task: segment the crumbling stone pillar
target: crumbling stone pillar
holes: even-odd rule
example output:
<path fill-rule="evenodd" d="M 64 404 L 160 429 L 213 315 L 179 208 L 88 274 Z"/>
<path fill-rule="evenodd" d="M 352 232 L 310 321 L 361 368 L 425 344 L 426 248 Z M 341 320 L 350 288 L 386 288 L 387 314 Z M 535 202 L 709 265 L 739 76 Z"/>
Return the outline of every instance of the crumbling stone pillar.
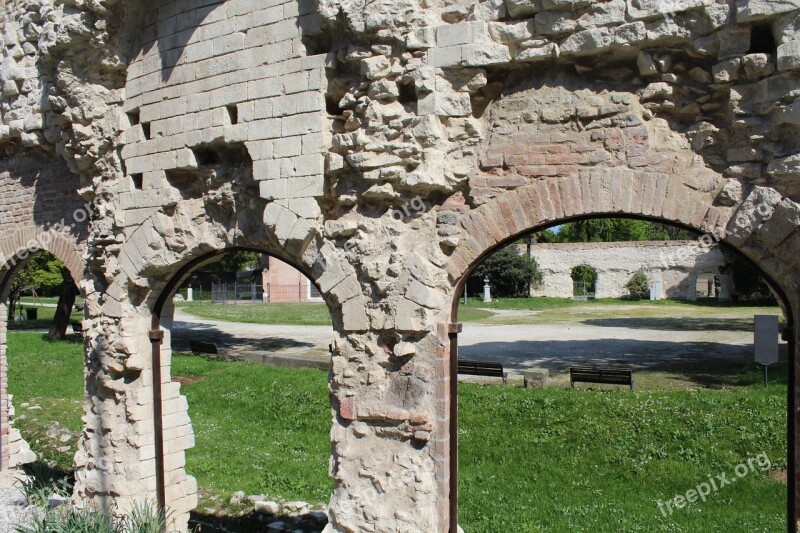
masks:
<path fill-rule="evenodd" d="M 129 309 L 127 316 L 112 319 L 106 314 L 102 317 L 91 318 L 85 322 L 90 349 L 88 363 L 87 396 L 84 431 L 79 442 L 74 500 L 80 505 L 97 505 L 102 508 L 124 513 L 137 502 L 148 501 L 155 506 L 157 499 L 155 440 L 155 420 L 153 414 L 152 347 L 149 341 L 150 318 L 148 314 Z M 184 450 L 194 444 L 186 400 L 179 392 L 180 384 L 170 382 L 170 353 L 167 345 L 162 361 L 162 395 L 167 507 L 169 531 L 185 531 L 189 512 L 196 504 L 196 482 L 184 472 Z M 94 303 L 90 297 L 87 301 L 91 313 Z"/>

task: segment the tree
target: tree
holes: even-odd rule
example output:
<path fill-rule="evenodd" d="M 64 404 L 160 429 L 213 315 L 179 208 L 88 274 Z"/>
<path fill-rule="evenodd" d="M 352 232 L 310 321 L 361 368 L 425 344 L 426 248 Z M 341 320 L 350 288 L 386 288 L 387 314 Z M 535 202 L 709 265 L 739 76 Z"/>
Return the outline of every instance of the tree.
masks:
<path fill-rule="evenodd" d="M 494 295 L 511 297 L 518 296 L 528 296 L 532 285 L 542 283 L 543 277 L 536 260 L 527 255 L 519 254 L 513 245 L 500 250 L 489 257 L 480 265 L 476 269 L 468 280 L 468 288 L 470 293 L 477 294 L 483 290 L 484 278 L 489 278 L 491 289 Z"/>
<path fill-rule="evenodd" d="M 770 300 L 774 298 L 767 284 L 761 275 L 747 261 L 734 254 L 732 260 L 729 265 L 731 272 L 736 293 L 735 295 L 746 300 Z"/>
<path fill-rule="evenodd" d="M 67 269 L 64 264 L 49 252 L 40 251 L 31 255 L 25 264 L 21 266 L 12 281 L 9 293 L 9 318 L 13 318 L 20 298 L 24 292 L 40 289 L 54 289 L 60 286 L 64 281 L 63 271 Z"/>
<path fill-rule="evenodd" d="M 647 276 L 643 270 L 639 270 L 635 272 L 626 285 L 631 298 L 638 300 L 647 298 L 649 295 L 649 282 Z"/>
<path fill-rule="evenodd" d="M 585 219 L 563 224 L 557 232 L 549 229 L 536 234 L 537 242 L 560 242 L 564 243 L 577 242 L 611 242 L 688 239 L 694 238 L 692 233 L 677 227 L 661 223 L 635 219 L 617 218 L 596 218 L 592 219 Z"/>
<path fill-rule="evenodd" d="M 222 273 L 237 272 L 253 268 L 257 268 L 259 264 L 260 253 L 253 251 L 236 251 L 236 252 L 224 254 L 220 260 L 202 267 L 202 272 L 220 274 Z"/>
<path fill-rule="evenodd" d="M 595 291 L 595 287 L 598 275 L 595 269 L 587 265 L 578 265 L 571 270 L 571 277 L 574 283 L 574 295 L 578 296 L 582 296 L 596 292 Z"/>
<path fill-rule="evenodd" d="M 62 288 L 48 335 L 49 338 L 61 340 L 65 338 L 75 300 L 78 293 L 78 289 L 70 273 L 66 267 L 62 267 Z"/>

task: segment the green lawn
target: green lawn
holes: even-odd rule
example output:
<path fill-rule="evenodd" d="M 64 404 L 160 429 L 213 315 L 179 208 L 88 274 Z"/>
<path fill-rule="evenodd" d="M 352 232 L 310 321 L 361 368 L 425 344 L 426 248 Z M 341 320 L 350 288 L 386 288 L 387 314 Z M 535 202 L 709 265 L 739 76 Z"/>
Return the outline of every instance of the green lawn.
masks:
<path fill-rule="evenodd" d="M 212 304 L 208 302 L 194 302 L 182 304 L 179 307 L 189 313 L 198 317 L 216 320 L 249 323 L 286 325 L 332 325 L 329 311 L 324 303 L 289 303 L 224 304 Z"/>
<path fill-rule="evenodd" d="M 37 311 L 37 320 L 8 321 L 8 329 L 12 331 L 29 330 L 48 330 L 51 326 L 53 317 L 55 313 L 55 308 L 51 307 L 36 307 Z M 73 311 L 70 318 L 71 321 L 83 321 L 83 311 Z M 33 305 L 24 304 L 23 307 L 26 309 L 34 307 Z M 71 327 L 67 327 L 67 332 L 72 333 Z"/>
<path fill-rule="evenodd" d="M 535 391 L 503 386 L 460 385 L 460 522 L 466 531 L 493 533 L 500 531 L 692 531 L 785 531 L 786 484 L 773 480 L 786 465 L 786 374 L 776 373 L 775 381 L 766 392 L 754 379 L 729 379 L 729 388 L 644 392 L 547 389 Z M 200 507 L 222 508 L 235 490 L 314 502 L 326 502 L 332 486 L 327 474 L 331 417 L 326 372 L 275 368 L 247 363 L 210 361 L 192 356 L 175 356 L 172 374 L 183 382 L 198 445 L 187 453 L 187 472 L 197 477 L 203 495 Z M 38 452 L 45 440 L 43 432 L 53 420 L 74 429 L 80 428 L 82 365 L 81 344 L 74 342 L 49 342 L 34 332 L 9 334 L 9 387 L 21 418 L 16 423 Z M 773 472 L 752 472 L 698 502 L 665 518 L 658 510 L 657 501 L 670 499 L 721 473 L 731 477 L 737 464 L 765 451 L 773 464 Z M 69 468 L 71 452 L 49 459 Z M 36 411 L 19 408 L 23 401 L 44 407 Z"/>
<path fill-rule="evenodd" d="M 570 299 L 540 297 L 536 298 L 500 298 L 488 303 L 473 299 L 459 306 L 458 322 L 479 322 L 489 324 L 555 324 L 578 323 L 582 324 L 664 329 L 687 329 L 752 331 L 753 314 L 781 314 L 780 308 L 760 305 L 736 304 L 664 300 L 653 302 L 647 300 L 635 301 L 616 299 L 604 299 L 581 302 Z M 179 305 L 187 312 L 196 316 L 214 320 L 279 325 L 331 325 L 330 315 L 324 303 L 283 303 L 223 305 L 206 302 L 193 302 Z"/>

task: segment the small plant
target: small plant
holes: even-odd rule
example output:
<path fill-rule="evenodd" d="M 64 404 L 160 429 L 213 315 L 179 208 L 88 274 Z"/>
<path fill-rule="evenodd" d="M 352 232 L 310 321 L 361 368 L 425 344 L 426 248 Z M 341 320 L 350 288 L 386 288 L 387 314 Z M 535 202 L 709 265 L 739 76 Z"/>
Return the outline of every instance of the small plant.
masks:
<path fill-rule="evenodd" d="M 642 269 L 636 272 L 635 272 L 626 285 L 631 298 L 637 300 L 644 299 L 649 296 L 649 282 L 647 276 Z"/>
<path fill-rule="evenodd" d="M 43 514 L 34 518 L 30 526 L 17 525 L 14 530 L 18 533 L 124 533 L 123 529 L 114 520 L 110 515 L 90 509 L 77 509 L 73 507 L 46 509 Z"/>
<path fill-rule="evenodd" d="M 106 512 L 100 512 L 93 507 L 79 508 L 68 506 L 52 509 L 47 509 L 39 515 L 33 518 L 30 525 L 16 525 L 14 530 L 18 533 L 162 533 L 166 521 L 164 513 L 147 501 L 140 504 L 136 503 L 130 513 L 121 517 L 116 517 Z"/>
<path fill-rule="evenodd" d="M 166 517 L 164 511 L 156 505 L 155 506 L 148 501 L 140 503 L 135 503 L 129 514 L 124 517 L 121 524 L 123 529 L 126 533 L 161 533 L 166 522 Z"/>
<path fill-rule="evenodd" d="M 23 494 L 28 505 L 43 507 L 47 505 L 49 499 L 53 496 L 58 496 L 67 497 L 71 495 L 72 484 L 67 476 L 58 477 L 54 471 L 36 463 L 25 466 L 25 471 L 26 477 L 17 482 L 17 486 Z"/>

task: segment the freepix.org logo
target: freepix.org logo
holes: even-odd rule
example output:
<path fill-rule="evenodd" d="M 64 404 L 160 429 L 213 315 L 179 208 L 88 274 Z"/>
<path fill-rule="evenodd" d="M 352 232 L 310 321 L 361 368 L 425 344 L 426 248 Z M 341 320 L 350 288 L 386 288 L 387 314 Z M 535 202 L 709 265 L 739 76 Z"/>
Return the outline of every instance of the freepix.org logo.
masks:
<path fill-rule="evenodd" d="M 766 453 L 762 452 L 733 467 L 733 475 L 725 473 L 709 476 L 708 480 L 700 483 L 683 494 L 679 494 L 665 502 L 657 499 L 657 505 L 664 518 L 672 515 L 675 509 L 684 509 L 687 505 L 695 503 L 699 500 L 703 502 L 712 494 L 733 483 L 739 479 L 757 471 L 765 472 L 770 470 L 771 463 Z"/>

